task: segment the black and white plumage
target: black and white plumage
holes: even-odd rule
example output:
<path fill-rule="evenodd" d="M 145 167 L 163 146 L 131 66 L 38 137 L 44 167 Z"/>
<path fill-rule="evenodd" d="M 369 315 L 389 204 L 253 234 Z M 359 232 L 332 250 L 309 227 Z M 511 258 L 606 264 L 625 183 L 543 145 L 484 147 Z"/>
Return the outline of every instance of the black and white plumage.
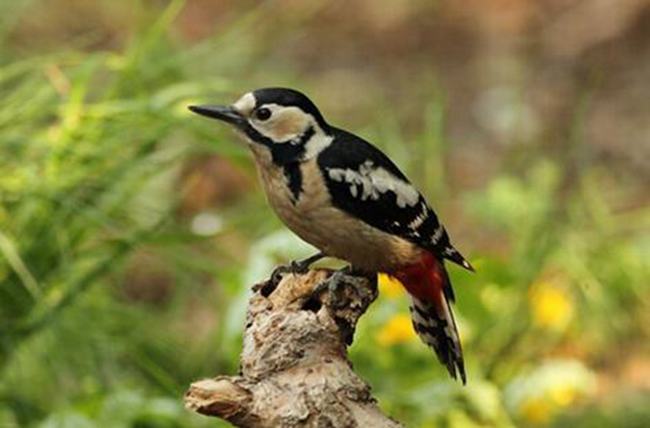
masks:
<path fill-rule="evenodd" d="M 454 302 L 453 290 L 445 271 L 447 277 L 445 286 L 448 294 L 444 294 L 445 299 L 441 300 L 441 306 L 437 307 L 435 303 L 412 296 L 409 308 L 414 329 L 419 336 L 427 345 L 433 349 L 441 363 L 445 365 L 451 376 L 455 378 L 457 370 L 462 381 L 466 383 L 466 377 L 461 345 L 455 319 L 450 304 Z"/>
<path fill-rule="evenodd" d="M 471 266 L 452 245 L 447 232 L 424 198 L 386 155 L 370 143 L 346 131 L 330 126 L 311 100 L 298 91 L 282 88 L 266 88 L 247 93 L 231 106 L 192 106 L 191 111 L 230 123 L 243 135 L 253 153 L 267 198 L 278 215 L 295 233 L 327 255 L 348 261 L 356 268 L 371 272 L 385 272 L 399 279 L 413 297 L 412 316 L 416 333 L 433 349 L 454 378 L 458 372 L 464 383 L 465 375 L 461 347 L 450 304 L 455 299 L 444 264 L 445 258 L 471 270 Z"/>
<path fill-rule="evenodd" d="M 466 268 L 471 269 L 470 265 L 451 244 L 447 232 L 421 194 L 414 188 L 406 177 L 386 155 L 370 143 L 344 130 L 332 128 L 333 141 L 317 158 L 335 205 L 371 225 L 386 232 L 402 237 Z"/>

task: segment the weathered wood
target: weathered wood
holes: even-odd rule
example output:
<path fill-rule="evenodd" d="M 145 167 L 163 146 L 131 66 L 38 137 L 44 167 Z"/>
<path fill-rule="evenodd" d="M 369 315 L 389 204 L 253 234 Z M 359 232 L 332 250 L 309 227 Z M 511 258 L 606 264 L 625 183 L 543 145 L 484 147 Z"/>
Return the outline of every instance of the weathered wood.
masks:
<path fill-rule="evenodd" d="M 347 346 L 351 343 L 357 321 L 377 296 L 376 279 L 347 275 L 341 276 L 340 286 L 333 295 L 325 291 L 314 297 L 313 290 L 320 282 L 327 281 L 332 271 L 314 270 L 302 275 L 286 274 L 275 288 L 271 282 L 256 285 L 248 307 L 242 353 L 240 357 L 241 371 L 240 376 L 221 376 L 192 383 L 185 397 L 186 407 L 199 413 L 224 419 L 239 427 L 254 428 L 279 427 L 400 427 L 400 424 L 382 414 L 370 392 L 370 388 L 353 370 L 347 355 Z"/>

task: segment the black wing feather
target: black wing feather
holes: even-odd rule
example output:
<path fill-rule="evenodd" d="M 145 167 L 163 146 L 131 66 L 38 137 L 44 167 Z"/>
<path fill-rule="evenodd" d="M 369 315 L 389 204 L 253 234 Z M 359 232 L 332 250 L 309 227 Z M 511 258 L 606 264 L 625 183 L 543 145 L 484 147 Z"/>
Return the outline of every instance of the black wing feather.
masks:
<path fill-rule="evenodd" d="M 325 172 L 324 176 L 334 204 L 339 208 L 351 214 L 378 229 L 399 236 L 433 252 L 440 257 L 449 259 L 471 270 L 469 263 L 451 246 L 446 230 L 441 226 L 437 216 L 420 193 L 416 205 L 397 206 L 397 195 L 390 191 L 380 193 L 376 199 L 370 198 L 362 200 L 352 194 L 350 182 L 333 180 L 327 172 L 332 169 L 349 169 L 357 172 L 360 166 L 370 160 L 374 166 L 382 167 L 396 177 L 410 184 L 409 180 L 385 154 L 368 142 L 348 132 L 333 127 L 334 140 L 318 157 L 319 168 Z M 357 188 L 356 194 L 361 195 L 361 189 Z"/>

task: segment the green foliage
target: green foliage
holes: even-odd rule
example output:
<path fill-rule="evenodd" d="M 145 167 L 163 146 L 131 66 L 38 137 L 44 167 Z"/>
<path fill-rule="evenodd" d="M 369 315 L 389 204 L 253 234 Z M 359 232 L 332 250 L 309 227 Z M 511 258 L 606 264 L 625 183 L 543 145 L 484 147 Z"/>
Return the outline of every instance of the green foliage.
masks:
<path fill-rule="evenodd" d="M 272 264 L 310 252 L 275 221 L 259 192 L 239 197 L 211 213 L 218 226 L 208 237 L 197 235 L 181 210 L 183 168 L 208 154 L 221 156 L 251 181 L 254 174 L 245 150 L 220 128 L 185 113 L 191 100 L 228 99 L 260 82 L 301 81 L 264 54 L 272 40 L 254 34 L 270 5 L 264 4 L 245 13 L 204 41 L 187 47 L 174 37 L 173 24 L 185 3 L 173 0 L 161 11 L 144 1 L 134 8 L 138 24 L 124 49 L 90 51 L 84 45 L 63 47 L 55 53 L 11 52 L 9 40 L 12 24 L 29 2 L 1 2 L 0 59 L 0 392 L 0 427 L 160 427 L 221 426 L 216 422 L 193 415 L 181 408 L 182 393 L 195 378 L 236 370 L 247 286 L 269 273 Z M 430 352 L 415 339 L 406 318 L 408 299 L 384 278 L 380 300 L 362 320 L 351 354 L 355 367 L 372 386 L 384 409 L 408 426 L 479 427 L 538 426 L 646 426 L 648 421 L 647 397 L 634 391 L 603 409 L 593 387 L 594 381 L 614 377 L 621 359 L 647 343 L 648 297 L 648 236 L 637 232 L 650 224 L 650 211 L 643 206 L 623 211 L 617 208 L 629 198 L 626 187 L 612 184 L 607 166 L 582 159 L 580 129 L 583 105 L 576 107 L 575 132 L 566 139 L 567 153 L 555 154 L 541 143 L 529 141 L 524 151 L 515 146 L 505 149 L 503 167 L 477 190 L 466 192 L 459 207 L 466 230 L 476 230 L 477 243 L 462 245 L 479 271 L 475 275 L 450 267 L 457 295 L 457 314 L 468 362 L 468 387 L 451 383 Z M 385 102 L 364 134 L 381 145 L 391 139 L 414 144 L 385 147 L 434 202 L 444 220 L 452 217 L 451 203 L 459 201 L 446 165 L 451 143 L 445 139 L 446 101 L 438 89 L 429 93 L 430 104 L 419 112 L 421 124 L 404 130 Z M 282 30 L 294 31 L 323 4 L 316 2 L 291 17 Z M 130 290 L 134 281 L 154 294 L 143 296 Z"/>

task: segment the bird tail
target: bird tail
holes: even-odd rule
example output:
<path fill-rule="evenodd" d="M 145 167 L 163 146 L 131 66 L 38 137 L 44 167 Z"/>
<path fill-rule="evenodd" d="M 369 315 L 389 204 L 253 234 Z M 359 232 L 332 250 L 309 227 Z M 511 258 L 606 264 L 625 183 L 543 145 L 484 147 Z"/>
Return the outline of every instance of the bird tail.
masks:
<path fill-rule="evenodd" d="M 467 383 L 462 350 L 459 336 L 451 305 L 455 298 L 449 277 L 442 261 L 431 255 L 426 255 L 421 262 L 391 274 L 401 281 L 411 296 L 412 301 L 410 309 L 414 329 L 422 341 L 434 350 L 439 360 L 447 369 L 451 376 L 455 379 L 459 376 L 463 384 Z"/>

